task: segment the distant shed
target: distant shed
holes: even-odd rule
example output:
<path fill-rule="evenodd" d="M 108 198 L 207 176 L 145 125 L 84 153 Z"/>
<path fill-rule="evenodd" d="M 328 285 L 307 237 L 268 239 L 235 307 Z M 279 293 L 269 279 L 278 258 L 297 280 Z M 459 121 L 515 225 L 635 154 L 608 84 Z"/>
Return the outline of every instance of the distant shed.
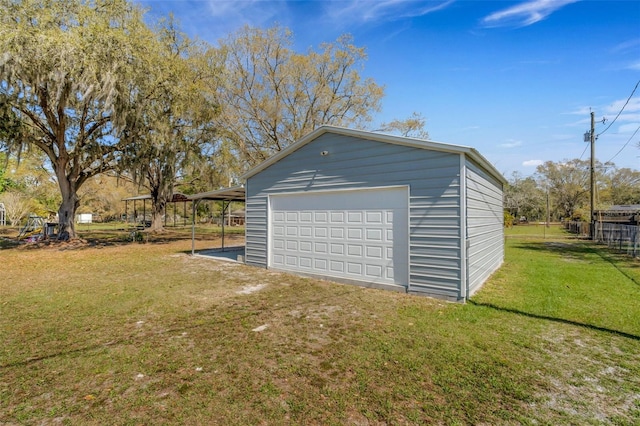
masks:
<path fill-rule="evenodd" d="M 502 193 L 505 179 L 488 161 L 473 148 L 324 125 L 246 173 L 246 236 L 245 259 L 247 264 L 360 285 L 427 295 L 450 300 L 464 300 L 471 296 L 503 262 L 504 250 Z"/>
<path fill-rule="evenodd" d="M 615 205 L 605 210 L 596 210 L 593 214 L 593 222 L 599 222 L 614 223 L 632 225 L 638 226 L 640 223 L 640 205 Z"/>

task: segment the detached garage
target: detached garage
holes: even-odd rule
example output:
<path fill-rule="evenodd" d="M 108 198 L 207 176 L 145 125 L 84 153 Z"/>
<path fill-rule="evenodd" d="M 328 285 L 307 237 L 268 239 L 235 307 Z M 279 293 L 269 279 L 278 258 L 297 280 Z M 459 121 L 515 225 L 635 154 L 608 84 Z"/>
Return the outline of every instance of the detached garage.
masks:
<path fill-rule="evenodd" d="M 323 126 L 246 173 L 246 235 L 245 262 L 252 265 L 361 285 L 426 295 L 452 300 L 463 300 L 471 296 L 502 263 L 504 253 L 502 191 L 505 180 L 497 170 L 473 148 L 335 127 Z"/>

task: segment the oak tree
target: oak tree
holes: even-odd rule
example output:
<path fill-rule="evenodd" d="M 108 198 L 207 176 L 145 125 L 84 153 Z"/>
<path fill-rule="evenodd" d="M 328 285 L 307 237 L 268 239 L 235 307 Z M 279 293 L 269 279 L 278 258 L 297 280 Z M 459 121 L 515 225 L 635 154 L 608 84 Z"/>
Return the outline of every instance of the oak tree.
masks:
<path fill-rule="evenodd" d="M 429 139 L 429 134 L 425 129 L 426 119 L 419 113 L 413 112 L 411 116 L 403 120 L 395 119 L 388 123 L 383 123 L 381 126 L 381 130 L 385 132 L 398 133 L 402 136 L 407 137 L 411 137 L 421 139 Z"/>
<path fill-rule="evenodd" d="M 569 219 L 574 218 L 580 208 L 588 205 L 589 195 L 589 177 L 590 165 L 589 161 L 574 159 L 556 163 L 557 162 L 548 161 L 537 167 L 537 174 L 540 182 L 543 182 L 547 187 L 552 198 L 552 203 L 558 216 L 563 219 Z"/>
<path fill-rule="evenodd" d="M 20 122 L 12 137 L 5 137 L 3 143 L 11 143 L 12 147 L 30 145 L 42 150 L 49 158 L 62 198 L 58 212 L 61 238 L 75 238 L 74 217 L 79 204 L 78 191 L 89 178 L 115 167 L 118 155 L 132 139 L 126 137 L 125 126 L 129 115 L 137 113 L 131 100 L 136 91 L 134 83 L 136 74 L 146 71 L 139 59 L 154 35 L 143 22 L 140 10 L 125 0 L 76 0 L 58 1 L 36 0 L 0 0 L 0 104 L 9 106 Z"/>
<path fill-rule="evenodd" d="M 324 124 L 363 128 L 372 118 L 371 113 L 379 110 L 384 89 L 369 78 L 363 78 L 361 74 L 366 57 L 364 48 L 355 46 L 351 37 L 344 34 L 334 42 L 321 44 L 318 50 L 311 48 L 305 53 L 298 53 L 293 48 L 293 34 L 287 29 L 276 27 L 264 30 L 247 26 L 220 42 L 219 50 L 225 67 L 222 83 L 215 91 L 221 109 L 218 121 L 220 129 L 224 129 L 223 138 L 233 143 L 245 166 L 251 166 L 282 150 L 296 140 Z"/>
<path fill-rule="evenodd" d="M 128 173 L 138 183 L 150 191 L 152 204 L 151 231 L 161 231 L 167 203 L 172 199 L 173 191 L 185 169 L 201 159 L 202 149 L 214 139 L 215 128 L 213 118 L 217 110 L 212 97 L 207 95 L 208 88 L 217 84 L 217 68 L 215 64 L 215 57 L 207 46 L 192 41 L 178 30 L 174 22 L 170 18 L 157 31 L 157 39 L 145 52 L 146 73 L 136 80 L 137 91 L 134 101 L 138 112 L 127 124 L 128 136 L 135 142 L 129 144 L 120 164 L 121 171 Z"/>

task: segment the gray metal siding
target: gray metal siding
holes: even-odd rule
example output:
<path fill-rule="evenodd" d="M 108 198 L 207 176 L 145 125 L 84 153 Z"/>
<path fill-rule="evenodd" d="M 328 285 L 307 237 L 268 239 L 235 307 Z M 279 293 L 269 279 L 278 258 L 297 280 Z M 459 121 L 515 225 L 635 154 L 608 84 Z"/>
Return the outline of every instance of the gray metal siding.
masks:
<path fill-rule="evenodd" d="M 467 159 L 465 163 L 466 171 L 466 199 L 467 259 L 469 296 L 479 289 L 492 272 L 498 269 L 503 262 L 504 256 L 503 199 L 502 184 L 488 174 L 473 162 Z"/>
<path fill-rule="evenodd" d="M 401 185 L 410 185 L 409 210 L 409 292 L 422 293 L 455 299 L 459 298 L 461 277 L 460 174 L 460 155 L 373 141 L 330 133 L 325 133 L 248 179 L 247 183 L 246 250 L 246 263 L 263 267 L 267 266 L 268 194 L 321 190 L 352 189 Z M 321 156 L 321 151 L 328 151 L 329 155 Z"/>

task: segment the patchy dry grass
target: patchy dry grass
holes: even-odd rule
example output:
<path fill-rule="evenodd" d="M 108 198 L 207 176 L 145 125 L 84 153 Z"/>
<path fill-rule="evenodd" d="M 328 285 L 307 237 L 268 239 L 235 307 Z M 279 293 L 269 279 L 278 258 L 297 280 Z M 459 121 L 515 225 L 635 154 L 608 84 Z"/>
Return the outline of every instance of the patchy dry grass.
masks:
<path fill-rule="evenodd" d="M 613 256 L 577 240 L 556 240 L 565 246 L 531 250 L 532 240 L 509 240 L 506 265 L 468 305 L 453 304 L 426 298 L 342 285 L 258 269 L 239 264 L 187 256 L 191 241 L 166 239 L 151 244 L 88 243 L 77 246 L 2 246 L 0 253 L 0 424 L 14 424 L 544 424 L 638 424 L 640 418 L 640 309 L 636 302 L 640 296 L 637 262 Z M 545 269 L 563 269 L 568 265 L 581 265 L 567 273 L 587 282 L 594 270 L 605 269 L 608 286 L 593 293 L 589 286 L 573 286 L 572 293 L 554 301 L 556 277 L 546 277 L 527 261 L 537 257 Z M 626 308 L 627 321 L 601 311 L 610 310 L 617 302 Z M 530 294 L 523 290 L 524 284 L 545 289 Z M 209 247 L 217 241 L 201 239 L 197 248 Z M 608 293 L 602 308 L 593 308 Z"/>

